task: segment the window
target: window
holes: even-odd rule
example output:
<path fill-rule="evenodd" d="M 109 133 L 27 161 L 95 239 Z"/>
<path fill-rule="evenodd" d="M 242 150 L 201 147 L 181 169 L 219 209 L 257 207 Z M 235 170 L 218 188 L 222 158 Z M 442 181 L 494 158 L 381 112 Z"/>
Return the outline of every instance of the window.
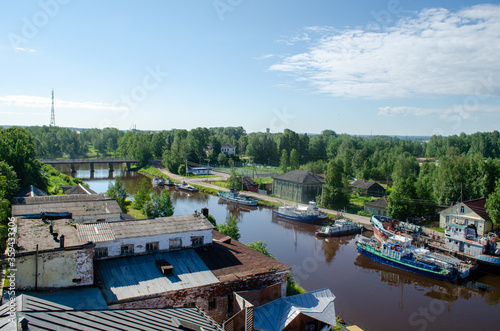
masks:
<path fill-rule="evenodd" d="M 182 248 L 182 239 L 180 238 L 171 238 L 173 239 L 169 239 L 169 248 L 172 249 Z"/>
<path fill-rule="evenodd" d="M 153 242 L 149 243 L 146 243 L 146 250 L 147 252 L 151 252 L 158 251 L 159 247 L 159 242 Z"/>
<path fill-rule="evenodd" d="M 450 216 L 446 216 L 446 224 L 449 224 L 450 220 Z"/>
<path fill-rule="evenodd" d="M 479 224 L 478 221 L 474 221 L 474 225 L 476 228 L 477 229 Z"/>
<path fill-rule="evenodd" d="M 94 250 L 94 257 L 98 258 L 103 257 L 107 257 L 108 255 L 108 248 L 106 247 L 96 247 Z"/>
<path fill-rule="evenodd" d="M 208 309 L 211 310 L 215 310 L 216 308 L 216 298 L 210 298 L 208 302 Z"/>
<path fill-rule="evenodd" d="M 228 305 L 227 310 L 228 310 L 228 314 L 231 315 L 233 314 L 234 309 L 233 304 L 234 306 L 234 299 L 233 294 L 229 294 L 227 298 Z"/>
<path fill-rule="evenodd" d="M 134 252 L 134 246 L 133 244 L 129 244 L 127 245 L 122 245 L 121 248 L 121 253 L 122 255 L 133 254 Z"/>
<path fill-rule="evenodd" d="M 465 213 L 465 209 L 464 206 L 461 206 L 460 209 L 460 213 L 463 213 L 461 214 Z"/>
<path fill-rule="evenodd" d="M 192 246 L 195 247 L 202 245 L 203 245 L 203 236 L 199 236 L 197 237 L 191 237 Z"/>

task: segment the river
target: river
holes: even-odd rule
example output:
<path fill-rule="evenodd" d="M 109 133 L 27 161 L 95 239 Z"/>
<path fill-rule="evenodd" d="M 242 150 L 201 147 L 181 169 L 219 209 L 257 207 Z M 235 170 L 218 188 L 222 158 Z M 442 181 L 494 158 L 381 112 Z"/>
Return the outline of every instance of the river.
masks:
<path fill-rule="evenodd" d="M 187 214 L 206 206 L 218 222 L 223 222 L 229 214 L 237 216 L 241 235 L 240 242 L 247 243 L 260 240 L 267 242 L 269 251 L 276 256 L 278 260 L 292 267 L 292 275 L 299 284 L 309 291 L 329 287 L 336 297 L 335 302 L 336 311 L 346 322 L 357 325 L 366 330 L 496 330 L 500 322 L 500 276 L 488 272 L 476 271 L 468 282 L 458 285 L 435 280 L 379 264 L 357 254 L 354 236 L 326 239 L 318 239 L 314 237 L 315 226 L 297 222 L 274 219 L 270 209 L 259 207 L 250 208 L 221 202 L 217 197 L 198 193 L 192 194 L 183 193 L 170 189 L 176 215 Z M 100 193 L 105 192 L 110 181 L 109 172 L 105 169 L 96 169 L 93 179 L 90 179 L 90 170 L 78 170 L 76 176 L 84 179 L 92 189 Z M 128 192 L 135 192 L 135 188 L 142 175 L 117 169 L 113 174 L 122 176 Z M 70 170 L 59 168 L 66 172 Z"/>

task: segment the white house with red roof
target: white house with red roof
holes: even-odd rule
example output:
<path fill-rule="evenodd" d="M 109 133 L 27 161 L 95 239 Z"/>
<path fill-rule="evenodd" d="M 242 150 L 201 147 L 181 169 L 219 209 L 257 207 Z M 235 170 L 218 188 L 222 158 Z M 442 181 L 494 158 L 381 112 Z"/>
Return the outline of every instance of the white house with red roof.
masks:
<path fill-rule="evenodd" d="M 461 202 L 440 212 L 440 227 L 443 228 L 447 225 L 452 224 L 456 224 L 466 226 L 471 224 L 475 225 L 478 235 L 483 236 L 493 230 L 493 224 L 489 216 L 486 211 L 485 202 L 486 204 L 486 198 L 482 198 Z"/>

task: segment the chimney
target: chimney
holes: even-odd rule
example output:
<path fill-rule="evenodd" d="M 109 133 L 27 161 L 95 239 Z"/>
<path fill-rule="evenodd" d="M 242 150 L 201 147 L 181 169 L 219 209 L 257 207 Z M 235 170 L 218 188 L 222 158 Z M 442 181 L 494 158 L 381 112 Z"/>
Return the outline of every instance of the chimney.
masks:
<path fill-rule="evenodd" d="M 23 317 L 19 323 L 20 323 L 21 329 L 23 331 L 25 331 L 29 330 L 29 323 L 27 319 L 25 318 L 27 317 Z"/>
<path fill-rule="evenodd" d="M 203 207 L 201 210 L 202 214 L 206 217 L 208 218 L 209 213 L 209 209 L 207 207 Z"/>
<path fill-rule="evenodd" d="M 60 239 L 60 248 L 64 248 L 65 238 L 65 236 L 63 235 L 61 235 L 59 241 Z"/>

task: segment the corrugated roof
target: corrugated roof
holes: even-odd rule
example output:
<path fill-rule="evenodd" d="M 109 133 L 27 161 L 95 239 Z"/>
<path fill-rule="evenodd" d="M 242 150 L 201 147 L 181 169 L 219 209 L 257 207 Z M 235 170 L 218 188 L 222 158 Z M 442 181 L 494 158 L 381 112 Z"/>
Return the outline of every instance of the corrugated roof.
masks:
<path fill-rule="evenodd" d="M 116 200 L 107 198 L 101 194 L 96 195 L 80 194 L 74 194 L 76 195 L 58 196 L 53 196 L 26 198 L 22 198 L 15 200 L 15 204 L 12 205 L 12 215 L 16 216 L 40 214 L 42 212 L 50 212 L 54 213 L 65 212 L 70 212 L 73 216 L 73 218 L 80 216 L 87 216 L 107 214 L 120 214 L 121 210 Z"/>
<path fill-rule="evenodd" d="M 233 240 L 229 243 L 225 243 L 218 241 L 226 236 L 216 231 L 213 231 L 214 244 L 202 246 L 194 248 L 203 261 L 218 279 L 222 282 L 250 276 L 269 273 L 273 273 L 290 270 L 289 266 L 265 255 L 237 241 Z"/>
<path fill-rule="evenodd" d="M 280 331 L 287 327 L 299 314 L 303 314 L 315 319 L 334 326 L 336 325 L 336 318 L 334 304 L 335 295 L 327 288 L 321 290 L 278 299 L 259 307 L 255 308 L 254 313 L 254 328 L 266 331 Z"/>
<path fill-rule="evenodd" d="M 306 184 L 310 184 L 319 183 L 323 184 L 325 181 L 323 178 L 315 174 L 302 170 L 293 170 L 293 171 L 274 177 L 274 179 L 276 179 L 288 181 L 296 183 Z"/>
<path fill-rule="evenodd" d="M 187 215 L 183 215 L 151 219 L 142 220 L 110 222 L 109 225 L 116 239 L 117 238 L 129 238 L 171 233 L 178 233 L 190 231 L 197 231 L 214 229 L 214 226 L 201 214 L 191 214 Z"/>
<path fill-rule="evenodd" d="M 197 327 L 201 330 L 218 331 L 223 330 L 216 322 L 200 309 L 196 307 L 190 308 L 137 309 L 74 311 L 26 312 L 17 312 L 18 320 L 25 318 L 29 323 L 29 330 L 33 331 L 42 330 L 83 330 L 81 331 L 100 330 L 110 331 L 117 330 L 183 330 L 182 326 L 178 324 L 191 323 L 192 327 Z M 6 326 L 8 330 L 17 330 L 13 324 Z M 1 318 L 0 323 L 6 321 L 6 318 Z"/>
<path fill-rule="evenodd" d="M 365 203 L 365 206 L 369 206 L 383 208 L 387 208 L 388 206 L 388 202 L 386 198 L 387 197 L 384 197 L 368 202 Z"/>
<path fill-rule="evenodd" d="M 193 249 L 184 249 L 178 251 L 106 260 L 96 261 L 96 271 L 101 281 L 103 290 L 103 295 L 108 303 L 114 301 L 135 298 L 187 288 L 202 286 L 220 282 Z M 173 266 L 174 274 L 169 276 L 164 276 L 156 264 L 155 260 L 165 260 Z"/>
<path fill-rule="evenodd" d="M 116 240 L 114 234 L 110 226 L 110 223 L 104 222 L 99 223 L 83 224 L 77 224 L 78 236 L 81 241 L 99 242 Z"/>

